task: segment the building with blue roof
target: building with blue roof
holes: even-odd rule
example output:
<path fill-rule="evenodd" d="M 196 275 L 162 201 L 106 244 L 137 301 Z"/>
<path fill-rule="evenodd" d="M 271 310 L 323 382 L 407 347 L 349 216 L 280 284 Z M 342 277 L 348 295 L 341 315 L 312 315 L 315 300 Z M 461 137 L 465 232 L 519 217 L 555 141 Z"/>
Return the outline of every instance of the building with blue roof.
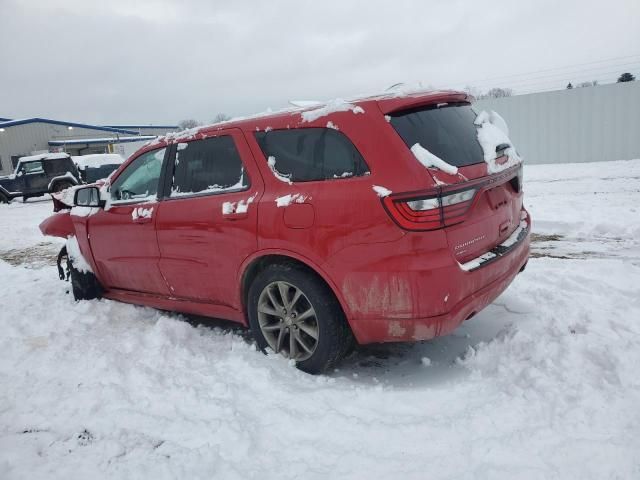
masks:
<path fill-rule="evenodd" d="M 12 119 L 0 117 L 0 175 L 11 173 L 20 157 L 47 152 L 64 152 L 74 155 L 82 155 L 98 153 L 118 153 L 126 157 L 146 142 L 156 137 L 178 129 L 178 125 L 95 125 L 41 118 Z"/>

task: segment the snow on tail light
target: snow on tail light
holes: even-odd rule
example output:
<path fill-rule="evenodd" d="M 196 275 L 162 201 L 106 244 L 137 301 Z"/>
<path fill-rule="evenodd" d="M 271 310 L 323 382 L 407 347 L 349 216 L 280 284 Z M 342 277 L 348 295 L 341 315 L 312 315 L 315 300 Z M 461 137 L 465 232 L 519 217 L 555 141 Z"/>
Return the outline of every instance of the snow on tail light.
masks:
<path fill-rule="evenodd" d="M 434 230 L 462 222 L 467 211 L 475 197 L 476 189 L 471 188 L 443 194 L 436 192 L 429 192 L 416 198 L 415 194 L 401 194 L 388 196 L 383 199 L 383 203 L 387 211 L 398 225 L 404 229 L 416 231 Z"/>

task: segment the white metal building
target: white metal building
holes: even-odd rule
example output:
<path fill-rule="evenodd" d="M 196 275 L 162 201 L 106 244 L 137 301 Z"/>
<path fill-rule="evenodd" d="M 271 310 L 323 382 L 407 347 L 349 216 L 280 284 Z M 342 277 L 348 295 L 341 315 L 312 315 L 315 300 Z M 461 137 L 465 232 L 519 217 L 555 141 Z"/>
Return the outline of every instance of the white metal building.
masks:
<path fill-rule="evenodd" d="M 514 96 L 502 98 L 477 100 L 476 109 L 495 110 L 505 119 L 509 127 L 511 139 L 527 164 L 548 163 L 586 162 L 635 159 L 640 158 L 640 81 L 628 82 Z"/>
<path fill-rule="evenodd" d="M 80 155 L 96 153 L 118 153 L 126 157 L 145 142 L 158 136 L 177 129 L 177 125 L 124 125 L 100 126 L 40 118 L 32 118 L 16 120 L 0 118 L 0 174 L 7 174 L 11 172 L 20 157 L 28 155 L 49 152 L 66 152 L 72 155 Z"/>

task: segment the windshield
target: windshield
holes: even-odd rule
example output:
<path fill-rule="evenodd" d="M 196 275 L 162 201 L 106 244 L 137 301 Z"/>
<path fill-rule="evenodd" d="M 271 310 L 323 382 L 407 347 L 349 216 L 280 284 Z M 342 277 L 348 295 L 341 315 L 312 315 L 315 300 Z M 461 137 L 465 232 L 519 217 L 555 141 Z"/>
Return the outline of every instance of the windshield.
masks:
<path fill-rule="evenodd" d="M 449 104 L 439 108 L 435 105 L 392 113 L 390 122 L 409 149 L 418 143 L 424 148 L 449 164 L 458 167 L 484 162 L 483 151 L 477 139 L 477 131 L 474 122 L 476 115 L 469 104 Z"/>

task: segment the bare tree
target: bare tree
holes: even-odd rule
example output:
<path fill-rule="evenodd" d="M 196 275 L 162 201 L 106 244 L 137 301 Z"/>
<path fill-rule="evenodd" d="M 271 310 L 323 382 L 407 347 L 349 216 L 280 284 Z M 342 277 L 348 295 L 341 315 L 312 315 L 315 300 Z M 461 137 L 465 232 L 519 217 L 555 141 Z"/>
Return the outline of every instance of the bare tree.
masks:
<path fill-rule="evenodd" d="M 587 87 L 596 86 L 598 85 L 598 81 L 596 80 L 592 81 L 588 81 L 579 83 L 577 86 L 582 88 Z"/>
<path fill-rule="evenodd" d="M 463 91 L 472 96 L 476 98 L 481 98 L 482 94 L 481 90 L 479 88 L 469 85 L 468 85 L 464 87 Z"/>
<path fill-rule="evenodd" d="M 186 119 L 184 120 L 183 120 L 178 123 L 178 127 L 182 130 L 193 128 L 197 127 L 198 126 L 202 124 L 198 121 L 194 119 Z"/>
<path fill-rule="evenodd" d="M 231 119 L 231 117 L 224 113 L 219 113 L 214 117 L 213 122 L 213 123 L 217 123 L 229 120 Z"/>
<path fill-rule="evenodd" d="M 635 80 L 635 76 L 628 72 L 624 72 L 626 73 L 621 74 L 619 78 L 617 79 L 617 83 L 628 82 L 633 81 Z"/>
<path fill-rule="evenodd" d="M 491 98 L 500 98 L 509 97 L 513 95 L 513 90 L 509 88 L 505 88 L 495 87 L 491 89 L 486 93 L 486 97 Z"/>

